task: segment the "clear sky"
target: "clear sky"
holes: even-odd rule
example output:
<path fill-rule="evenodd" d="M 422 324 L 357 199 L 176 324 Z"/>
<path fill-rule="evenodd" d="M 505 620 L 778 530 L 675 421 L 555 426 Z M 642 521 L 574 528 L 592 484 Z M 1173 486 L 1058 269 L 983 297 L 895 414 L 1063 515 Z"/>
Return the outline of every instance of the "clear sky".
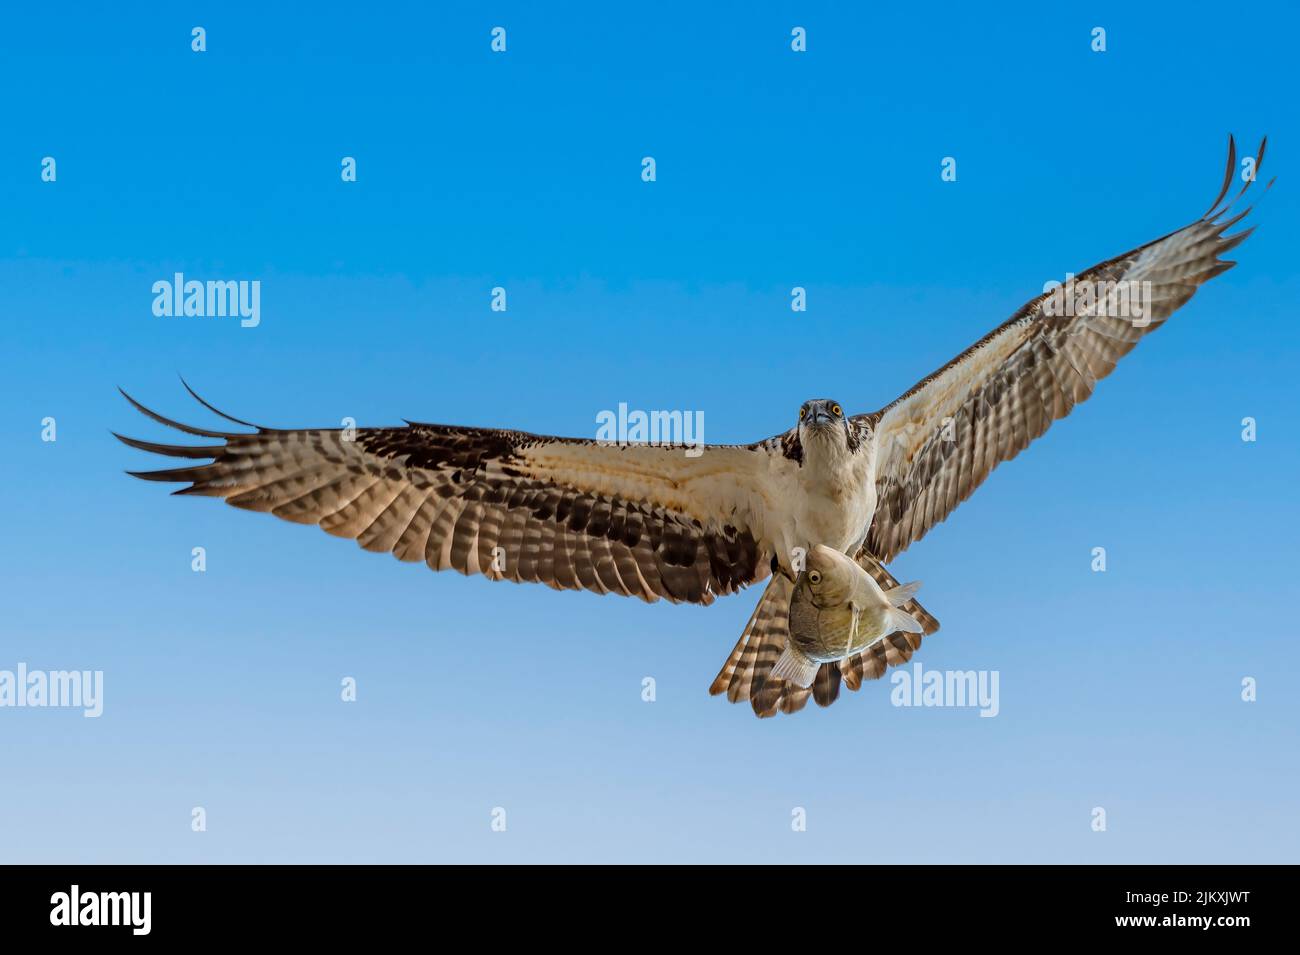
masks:
<path fill-rule="evenodd" d="M 1300 848 L 1300 659 L 1295 621 L 1298 440 L 1296 12 L 1284 4 L 979 4 L 663 3 L 612 10 L 606 4 L 316 4 L 10 5 L 0 31 L 0 253 L 4 543 L 0 550 L 0 667 L 103 670 L 105 712 L 0 708 L 0 861 L 202 861 L 1295 862 Z M 434 574 L 321 533 L 123 477 L 151 463 L 108 433 L 171 439 L 117 396 L 118 384 L 168 415 L 211 425 L 176 376 L 234 415 L 281 427 L 432 420 L 592 437 L 602 409 L 702 410 L 709 442 L 750 441 L 790 427 L 804 398 L 832 395 L 853 412 L 875 410 L 999 323 L 1046 283 L 1179 227 L 1203 212 L 1219 187 L 1228 133 L 1248 152 L 1268 133 L 1265 177 L 1278 174 L 1239 261 L 1122 363 L 1091 400 L 1009 465 L 895 565 L 944 624 L 915 657 L 925 668 L 998 671 L 1000 712 L 893 707 L 884 680 L 823 708 L 765 721 L 706 692 L 759 596 L 756 589 L 699 609 Z M 154 316 L 151 284 L 173 276 L 260 281 L 262 321 Z M 807 288 L 807 312 L 790 310 L 792 287 Z M 508 312 L 490 310 L 495 286 L 508 290 Z M 490 50 L 492 27 L 506 28 L 506 53 Z M 792 28 L 807 29 L 807 52 L 791 51 Z M 357 680 L 357 701 L 340 701 L 343 678 Z M 957 181 L 941 181 L 943 157 L 957 160 Z M 193 27 L 206 28 L 206 52 L 191 51 Z M 1242 418 L 1257 420 L 1257 441 L 1242 441 Z"/>

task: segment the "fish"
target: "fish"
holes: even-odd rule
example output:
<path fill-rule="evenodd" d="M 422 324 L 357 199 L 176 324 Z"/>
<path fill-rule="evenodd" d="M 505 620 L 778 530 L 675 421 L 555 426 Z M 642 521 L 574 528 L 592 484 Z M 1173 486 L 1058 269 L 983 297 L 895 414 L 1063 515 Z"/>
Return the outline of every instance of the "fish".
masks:
<path fill-rule="evenodd" d="M 886 591 L 855 561 L 844 553 L 823 545 L 816 545 L 806 553 L 802 570 L 798 574 L 790 604 L 787 645 L 769 673 L 771 678 L 782 679 L 802 688 L 810 687 L 822 663 L 841 661 L 860 652 L 894 631 L 923 633 L 923 627 L 912 615 L 901 609 L 921 587 L 920 580 L 903 584 Z"/>

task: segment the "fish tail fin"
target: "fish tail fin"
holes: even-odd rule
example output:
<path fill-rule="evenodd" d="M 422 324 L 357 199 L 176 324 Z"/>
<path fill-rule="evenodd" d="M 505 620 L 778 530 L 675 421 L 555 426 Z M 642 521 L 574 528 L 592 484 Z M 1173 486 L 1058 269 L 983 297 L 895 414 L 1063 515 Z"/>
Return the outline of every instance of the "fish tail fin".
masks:
<path fill-rule="evenodd" d="M 897 581 L 881 563 L 864 550 L 858 553 L 856 559 L 860 566 L 872 576 L 887 598 L 891 592 L 915 585 L 919 590 L 920 582 L 901 586 Z M 922 624 L 924 635 L 929 635 L 940 630 L 939 621 L 931 614 L 913 596 L 899 606 Z"/>
<path fill-rule="evenodd" d="M 900 631 L 909 633 L 924 634 L 926 630 L 919 621 L 911 614 L 897 607 L 891 607 L 889 614 L 891 631 Z"/>
<path fill-rule="evenodd" d="M 922 638 L 939 630 L 940 622 L 913 598 L 902 609 L 922 627 L 920 632 L 909 630 L 892 632 L 866 649 L 839 664 L 844 685 L 854 691 L 859 689 L 864 680 L 879 679 L 889 667 L 908 662 L 922 643 Z M 856 557 L 859 564 L 867 571 L 886 594 L 899 586 L 898 582 L 881 563 L 864 549 Z"/>
<path fill-rule="evenodd" d="M 813 660 L 788 642 L 769 674 L 770 679 L 785 680 L 801 688 L 807 688 L 812 685 L 821 664 Z"/>
<path fill-rule="evenodd" d="M 884 595 L 893 607 L 902 607 L 915 596 L 922 585 L 922 581 L 914 581 L 906 584 L 899 585 L 884 591 Z"/>

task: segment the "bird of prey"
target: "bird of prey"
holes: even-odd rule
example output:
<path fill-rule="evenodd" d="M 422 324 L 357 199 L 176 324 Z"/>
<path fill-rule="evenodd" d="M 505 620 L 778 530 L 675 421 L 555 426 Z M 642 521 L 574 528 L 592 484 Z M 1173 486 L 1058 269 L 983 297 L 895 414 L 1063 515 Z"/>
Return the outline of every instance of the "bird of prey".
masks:
<path fill-rule="evenodd" d="M 238 507 L 273 514 L 430 567 L 567 589 L 703 604 L 768 578 L 764 593 L 709 692 L 748 702 L 759 716 L 798 711 L 811 697 L 824 707 L 838 698 L 841 682 L 852 690 L 912 656 L 924 634 L 895 631 L 846 660 L 822 664 L 808 689 L 768 675 L 787 642 L 789 605 L 801 553 L 820 543 L 855 557 L 885 591 L 898 585 L 884 566 L 950 514 L 999 464 L 1012 458 L 1085 399 L 1125 354 L 1193 296 L 1198 286 L 1235 264 L 1219 259 L 1253 231 L 1226 232 L 1251 210 L 1233 211 L 1255 177 L 1225 203 L 1237 163 L 1231 137 L 1223 186 L 1207 214 L 1179 229 L 1078 274 L 1073 287 L 1101 291 L 1066 298 L 1046 291 L 947 364 L 877 411 L 850 416 L 836 399 L 807 400 L 790 430 L 750 445 L 708 445 L 700 449 L 542 436 L 517 431 L 408 422 L 404 427 L 276 429 L 233 419 L 192 395 L 210 410 L 251 431 L 217 431 L 180 424 L 127 399 L 146 416 L 206 441 L 185 447 L 117 436 L 135 449 L 207 463 L 131 474 L 142 479 L 188 484 L 174 493 L 217 496 Z M 1140 314 L 1118 314 L 1116 289 L 1142 289 Z M 913 600 L 903 606 L 929 635 L 939 628 L 937 621 Z"/>

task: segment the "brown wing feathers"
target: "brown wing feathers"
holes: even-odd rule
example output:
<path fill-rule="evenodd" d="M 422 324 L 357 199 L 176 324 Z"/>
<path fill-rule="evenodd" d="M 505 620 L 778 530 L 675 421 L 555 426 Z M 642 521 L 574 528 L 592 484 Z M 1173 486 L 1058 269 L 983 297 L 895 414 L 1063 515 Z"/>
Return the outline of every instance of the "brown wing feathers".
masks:
<path fill-rule="evenodd" d="M 1158 327 L 1204 283 L 1236 264 L 1219 258 L 1245 240 L 1252 230 L 1224 234 L 1251 210 L 1227 215 L 1254 180 L 1249 180 L 1227 204 L 1222 204 L 1236 168 L 1235 143 L 1230 139 L 1224 186 L 1207 214 L 1190 225 L 1085 271 L 1074 280 L 1076 288 L 1104 289 L 1121 282 L 1134 293 L 1150 293 L 1140 315 L 1094 305 L 1070 314 L 1061 314 L 1062 297 L 1046 293 L 1027 304 L 1007 322 L 881 411 L 869 416 L 879 438 L 878 506 L 867 544 L 873 555 L 887 562 L 939 522 L 978 487 L 998 463 L 1014 457 L 1058 419 L 1069 414 L 1146 334 Z M 1256 172 L 1265 150 L 1266 140 L 1256 153 Z"/>
<path fill-rule="evenodd" d="M 730 525 L 715 527 L 649 500 L 624 499 L 573 485 L 531 478 L 521 456 L 530 448 L 552 443 L 595 444 L 508 431 L 415 424 L 403 428 L 282 430 L 257 427 L 249 434 L 195 428 L 161 416 L 126 396 L 138 410 L 160 423 L 198 437 L 221 442 L 192 446 L 163 444 L 117 435 L 128 446 L 166 456 L 210 460 L 205 464 L 129 474 L 147 480 L 189 484 L 174 493 L 217 496 L 238 507 L 271 513 L 289 521 L 316 525 L 336 536 L 354 538 L 366 550 L 388 551 L 404 561 L 422 560 L 432 568 L 572 589 L 705 604 L 766 574 L 769 558 L 748 530 Z M 606 448 L 616 466 L 621 448 Z"/>

